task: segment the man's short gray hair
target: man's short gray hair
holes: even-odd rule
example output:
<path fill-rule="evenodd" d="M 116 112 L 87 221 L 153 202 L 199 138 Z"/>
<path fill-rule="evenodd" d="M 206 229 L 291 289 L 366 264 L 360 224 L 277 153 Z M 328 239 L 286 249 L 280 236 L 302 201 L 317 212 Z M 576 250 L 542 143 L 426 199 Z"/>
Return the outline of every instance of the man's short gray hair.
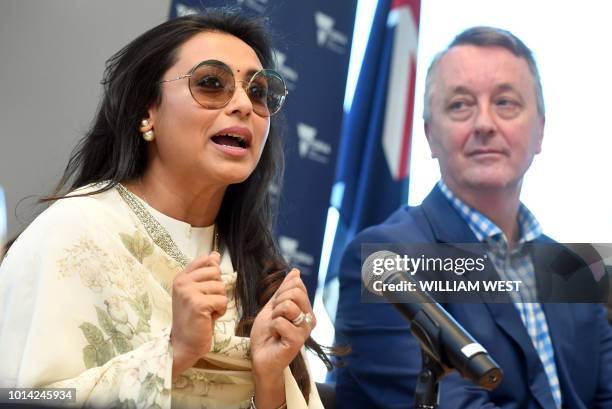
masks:
<path fill-rule="evenodd" d="M 461 45 L 472 45 L 482 47 L 501 47 L 511 52 L 517 57 L 525 59 L 528 65 L 530 71 L 534 78 L 537 107 L 539 115 L 544 119 L 545 113 L 545 107 L 541 82 L 537 66 L 531 50 L 517 37 L 510 32 L 499 28 L 479 26 L 470 28 L 457 35 L 447 48 L 435 56 L 427 71 L 425 89 L 423 119 L 427 122 L 431 120 L 431 99 L 433 91 L 434 79 L 438 64 L 442 58 L 451 48 Z"/>

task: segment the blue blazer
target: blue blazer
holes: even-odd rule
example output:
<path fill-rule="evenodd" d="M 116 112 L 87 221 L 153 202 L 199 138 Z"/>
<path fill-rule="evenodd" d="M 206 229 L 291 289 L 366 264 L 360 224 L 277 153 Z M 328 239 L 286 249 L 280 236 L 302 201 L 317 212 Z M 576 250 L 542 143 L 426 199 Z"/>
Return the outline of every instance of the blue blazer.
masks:
<path fill-rule="evenodd" d="M 360 302 L 361 284 L 361 244 L 366 243 L 460 243 L 478 242 L 471 230 L 436 186 L 420 206 L 400 208 L 382 224 L 363 230 L 347 248 L 340 265 L 340 294 L 335 326 L 337 344 L 351 346 L 351 353 L 342 359 L 344 366 L 336 371 L 337 402 L 340 408 L 413 408 L 416 378 L 421 366 L 420 347 L 410 332 L 408 321 L 389 304 L 365 304 Z M 523 409 L 555 407 L 549 384 L 540 360 L 515 306 L 510 303 L 464 303 L 443 305 L 488 351 L 504 371 L 504 380 L 494 391 L 489 392 L 464 379 L 455 371 L 440 382 L 440 408 L 509 408 Z M 596 304 L 576 304 L 546 303 L 541 305 L 545 313 L 553 346 L 564 408 L 579 409 L 612 408 L 612 328 L 607 320 L 603 306 Z M 543 266 L 545 256 L 534 254 L 534 265 L 537 270 Z"/>

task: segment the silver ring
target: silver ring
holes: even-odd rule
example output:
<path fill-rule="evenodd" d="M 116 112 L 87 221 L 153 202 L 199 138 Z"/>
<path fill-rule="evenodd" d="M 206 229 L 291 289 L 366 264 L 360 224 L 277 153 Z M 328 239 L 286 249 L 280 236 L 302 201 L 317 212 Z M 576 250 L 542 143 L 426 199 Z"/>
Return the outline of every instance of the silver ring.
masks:
<path fill-rule="evenodd" d="M 300 314 L 291 322 L 296 326 L 300 326 L 306 319 L 306 315 L 304 312 L 300 312 Z"/>
<path fill-rule="evenodd" d="M 297 318 L 296 318 L 291 322 L 296 326 L 301 326 L 302 323 L 306 323 L 307 326 L 311 328 L 313 327 L 314 319 L 313 315 L 309 312 L 308 313 L 300 312 L 300 313 Z"/>
<path fill-rule="evenodd" d="M 307 326 L 311 328 L 313 327 L 314 319 L 313 315 L 309 312 L 305 314 L 304 320 Z"/>

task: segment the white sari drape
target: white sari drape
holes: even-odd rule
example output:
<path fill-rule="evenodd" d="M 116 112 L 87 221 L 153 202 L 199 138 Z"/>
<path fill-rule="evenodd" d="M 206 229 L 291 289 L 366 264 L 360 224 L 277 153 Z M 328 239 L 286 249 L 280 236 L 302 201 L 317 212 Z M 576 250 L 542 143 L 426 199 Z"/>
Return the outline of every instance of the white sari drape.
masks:
<path fill-rule="evenodd" d="M 237 275 L 225 250 L 220 268 L 229 298 L 228 312 L 216 322 L 212 349 L 197 364 L 172 382 L 172 348 L 169 338 L 172 316 L 170 291 L 172 279 L 183 268 L 151 240 L 141 222 L 121 198 L 115 188 L 97 195 L 59 200 L 37 218 L 12 246 L 0 267 L 0 387 L 74 387 L 77 391 L 77 404 L 88 406 L 246 408 L 253 390 L 249 355 L 250 339 L 234 335 L 239 316 L 233 294 Z M 290 370 L 285 368 L 285 384 L 287 404 L 289 409 L 322 408 L 314 383 L 307 405 Z"/>

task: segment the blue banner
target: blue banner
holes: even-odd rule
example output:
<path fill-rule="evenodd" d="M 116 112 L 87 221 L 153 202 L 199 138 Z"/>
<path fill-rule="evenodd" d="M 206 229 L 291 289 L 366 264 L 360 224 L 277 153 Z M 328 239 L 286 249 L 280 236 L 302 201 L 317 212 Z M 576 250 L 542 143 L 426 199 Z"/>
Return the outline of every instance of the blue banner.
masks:
<path fill-rule="evenodd" d="M 238 0 L 234 1 L 208 0 L 172 0 L 170 16 L 175 17 L 195 13 L 206 7 L 236 7 L 248 15 L 262 15 L 268 18 L 276 39 L 281 38 L 276 50 L 277 68 L 288 84 L 289 93 L 283 112 L 288 122 L 285 135 L 286 161 L 285 184 L 282 189 L 280 213 L 277 229 L 277 236 L 283 255 L 290 264 L 299 268 L 312 300 L 316 291 L 318 269 L 330 194 L 333 182 L 343 111 L 343 104 L 351 43 L 357 0 L 328 1 L 324 0 L 297 1 L 285 0 Z"/>
<path fill-rule="evenodd" d="M 345 247 L 358 232 L 369 226 L 381 223 L 395 210 L 407 201 L 410 140 L 412 131 L 414 92 L 420 0 L 379 0 L 351 108 L 344 121 L 331 205 L 339 211 L 339 219 L 326 278 L 325 305 L 333 320 L 337 303 L 338 284 L 337 280 L 339 264 Z"/>

